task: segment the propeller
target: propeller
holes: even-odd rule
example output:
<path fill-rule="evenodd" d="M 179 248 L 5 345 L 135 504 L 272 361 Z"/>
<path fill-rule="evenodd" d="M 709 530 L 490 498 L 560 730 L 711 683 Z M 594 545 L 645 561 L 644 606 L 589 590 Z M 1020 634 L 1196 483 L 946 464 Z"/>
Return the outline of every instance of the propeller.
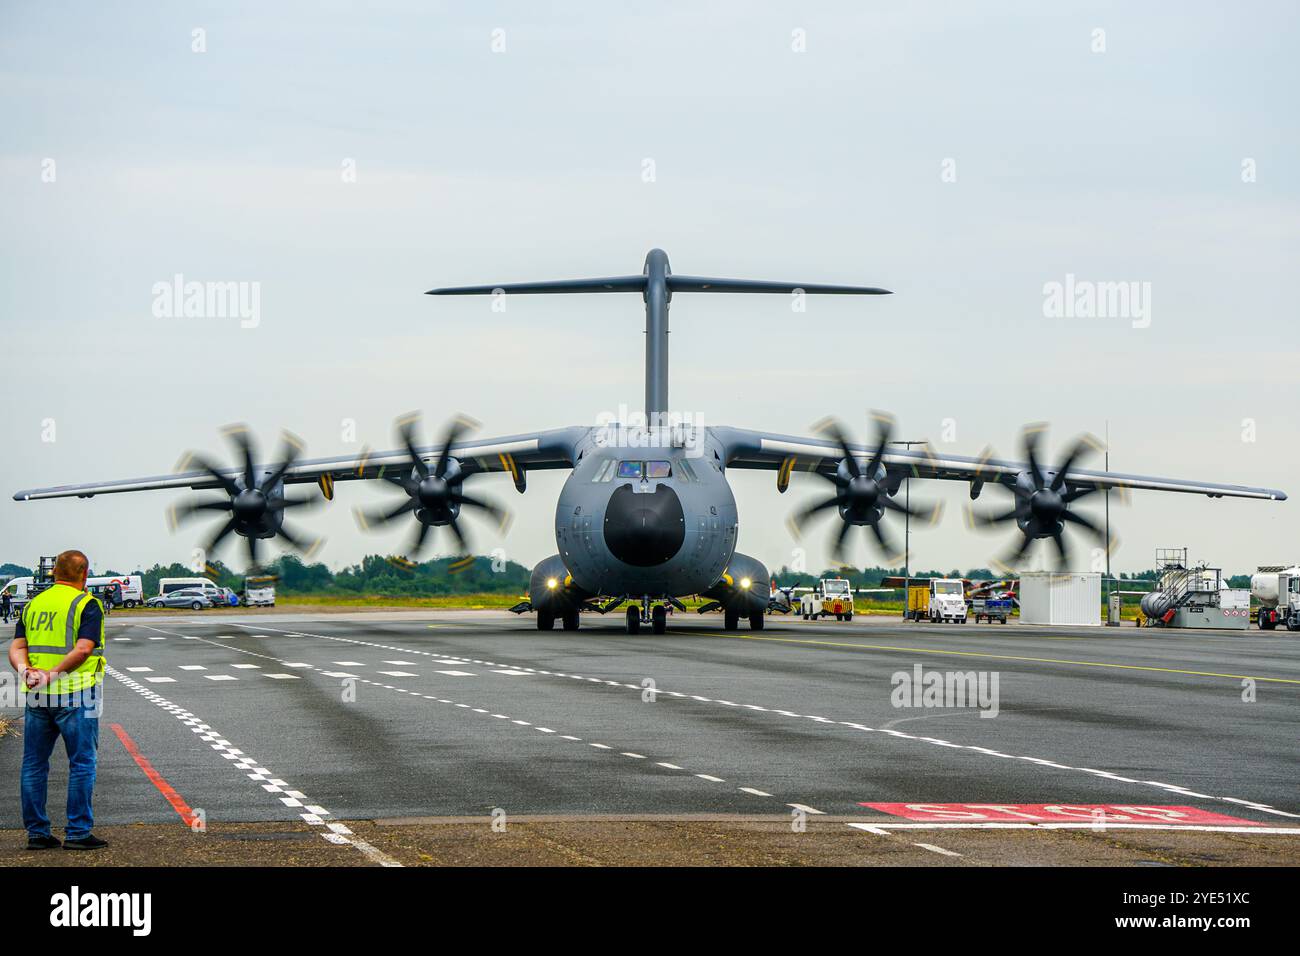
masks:
<path fill-rule="evenodd" d="M 885 449 L 891 440 L 895 425 L 893 417 L 883 412 L 872 412 L 876 428 L 876 444 L 864 466 L 849 444 L 846 431 L 834 418 L 827 418 L 813 425 L 813 429 L 833 439 L 838 444 L 843 457 L 833 473 L 815 471 L 835 486 L 835 493 L 791 516 L 789 524 L 796 537 L 800 536 L 800 525 L 817 514 L 834 508 L 838 510 L 841 526 L 833 542 L 832 553 L 836 561 L 843 561 L 845 543 L 852 527 L 869 527 L 877 546 L 891 564 L 900 559 L 902 554 L 882 524 L 883 513 L 891 511 L 932 523 L 937 522 L 942 514 L 942 504 L 904 504 L 893 499 L 901 481 L 901 474 L 892 479 L 883 461 Z"/>
<path fill-rule="evenodd" d="M 1046 428 L 1043 423 L 1026 426 L 1022 434 L 1023 451 L 1028 467 L 1018 475 L 1013 483 L 1005 485 L 1015 495 L 1012 508 L 993 513 L 981 513 L 967 506 L 968 523 L 975 528 L 995 528 L 1014 523 L 1023 537 L 1004 557 L 993 561 L 1004 571 L 1013 571 L 1020 565 L 1036 540 L 1050 538 L 1055 546 L 1058 571 L 1069 567 L 1072 552 L 1065 533 L 1067 526 L 1074 526 L 1110 550 L 1116 542 L 1113 538 L 1108 541 L 1105 530 L 1088 516 L 1069 510 L 1072 504 L 1100 490 L 1100 486 L 1076 479 L 1067 480 L 1067 473 L 1087 454 L 1102 449 L 1099 440 L 1087 433 L 1076 439 L 1058 468 L 1044 467 L 1040 462 L 1039 441 Z"/>
<path fill-rule="evenodd" d="M 412 413 L 397 419 L 396 426 L 399 439 L 407 452 L 409 468 L 399 468 L 398 473 L 380 475 L 386 483 L 403 491 L 406 500 L 397 505 L 368 511 L 358 508 L 353 512 L 362 530 L 375 530 L 402 519 L 408 514 L 414 514 L 417 525 L 408 553 L 412 559 L 425 547 L 431 528 L 447 527 L 455 538 L 461 554 L 469 553 L 468 538 L 458 521 L 463 507 L 485 512 L 497 520 L 499 528 L 504 532 L 510 524 L 510 512 L 488 500 L 466 494 L 462 485 L 469 476 L 462 469 L 460 461 L 450 454 L 450 448 L 479 424 L 464 416 L 457 416 L 448 425 L 432 468 L 418 450 L 416 440 L 419 413 Z"/>
<path fill-rule="evenodd" d="M 182 524 L 207 512 L 226 513 L 228 517 L 207 542 L 204 553 L 210 556 L 232 532 L 246 539 L 251 567 L 257 567 L 260 540 L 279 537 L 310 558 L 319 548 L 324 539 L 305 540 L 284 525 L 284 511 L 316 504 L 317 497 L 289 498 L 284 495 L 283 479 L 305 451 L 301 439 L 286 430 L 283 434 L 279 464 L 258 467 L 255 445 L 246 425 L 230 425 L 221 431 L 235 448 L 238 463 L 235 468 L 221 469 L 208 458 L 188 451 L 177 465 L 177 472 L 197 470 L 207 473 L 225 495 L 220 498 L 191 498 L 171 506 L 168 512 L 169 524 L 174 533 Z"/>

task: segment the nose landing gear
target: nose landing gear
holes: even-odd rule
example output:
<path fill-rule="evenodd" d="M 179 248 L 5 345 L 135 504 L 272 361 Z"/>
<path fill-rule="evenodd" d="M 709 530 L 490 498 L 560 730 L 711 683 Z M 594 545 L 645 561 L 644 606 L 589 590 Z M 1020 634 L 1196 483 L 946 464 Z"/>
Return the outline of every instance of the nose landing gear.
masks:
<path fill-rule="evenodd" d="M 625 613 L 625 625 L 627 634 L 638 634 L 642 625 L 649 624 L 654 634 L 666 633 L 667 607 L 663 603 L 652 605 L 648 595 L 640 606 L 633 605 L 628 607 Z"/>

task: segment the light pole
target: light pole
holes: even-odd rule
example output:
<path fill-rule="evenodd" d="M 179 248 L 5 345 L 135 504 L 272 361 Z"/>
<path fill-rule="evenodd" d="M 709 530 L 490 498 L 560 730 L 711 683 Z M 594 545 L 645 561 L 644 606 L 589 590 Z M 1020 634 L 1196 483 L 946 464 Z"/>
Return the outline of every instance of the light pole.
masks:
<path fill-rule="evenodd" d="M 904 484 L 905 496 L 905 529 L 904 540 L 905 544 L 904 559 L 904 578 L 905 582 L 903 598 L 904 621 L 907 621 L 907 610 L 910 588 L 910 472 L 905 478 Z M 892 441 L 891 444 L 904 447 L 909 450 L 914 445 L 925 444 L 925 441 L 913 440 Z"/>

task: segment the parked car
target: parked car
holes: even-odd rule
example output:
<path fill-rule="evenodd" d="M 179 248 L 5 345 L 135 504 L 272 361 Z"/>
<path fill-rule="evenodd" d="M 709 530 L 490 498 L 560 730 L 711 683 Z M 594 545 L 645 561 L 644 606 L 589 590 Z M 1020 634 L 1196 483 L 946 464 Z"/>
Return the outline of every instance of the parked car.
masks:
<path fill-rule="evenodd" d="M 188 607 L 194 610 L 208 609 L 214 606 L 212 598 L 204 591 L 196 588 L 176 590 L 164 595 L 155 596 L 148 599 L 145 604 L 149 607 L 162 607 L 179 608 Z"/>

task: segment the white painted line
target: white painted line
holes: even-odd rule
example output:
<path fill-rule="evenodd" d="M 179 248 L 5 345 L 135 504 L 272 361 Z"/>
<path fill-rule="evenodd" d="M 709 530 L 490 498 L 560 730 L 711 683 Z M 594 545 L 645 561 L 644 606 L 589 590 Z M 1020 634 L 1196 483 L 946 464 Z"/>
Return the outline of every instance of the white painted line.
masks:
<path fill-rule="evenodd" d="M 824 812 L 807 805 L 796 803 L 791 803 L 786 805 L 809 814 L 818 815 L 824 815 Z"/>
<path fill-rule="evenodd" d="M 503 669 L 499 670 L 494 670 L 490 672 L 492 673 L 509 676 L 525 676 L 529 673 L 526 671 L 514 669 Z"/>
<path fill-rule="evenodd" d="M 763 797 L 771 797 L 772 794 L 763 791 L 748 787 L 738 787 L 740 791 L 748 793 L 752 795 Z"/>
<path fill-rule="evenodd" d="M 721 783 L 726 781 L 723 779 L 712 775 L 701 773 L 696 773 L 695 776 L 708 781 Z"/>
<path fill-rule="evenodd" d="M 199 665 L 179 665 L 179 669 L 187 671 L 203 671 L 207 669 L 205 666 Z"/>
<path fill-rule="evenodd" d="M 353 661 L 335 661 L 331 663 L 341 666 L 358 667 L 366 666 L 362 663 Z"/>
<path fill-rule="evenodd" d="M 191 712 L 168 700 L 110 666 L 107 672 L 117 680 L 197 731 L 211 731 L 200 736 L 208 740 L 217 739 L 212 745 L 214 749 L 227 751 L 221 754 L 241 771 L 257 763 L 220 736 Z M 352 846 L 373 862 L 386 867 L 400 867 L 401 863 L 364 841 L 352 839 L 346 828 L 336 829 L 332 826 L 329 830 L 318 831 L 322 837 L 333 843 Z M 279 798 L 286 806 L 301 807 L 306 797 L 300 791 L 288 789 L 286 781 L 276 778 L 263 785 L 263 789 L 273 793 L 283 792 L 294 795 Z M 301 817 L 310 825 L 322 825 L 321 817 L 330 813 L 324 806 L 312 805 Z M 255 767 L 255 773 L 244 775 L 265 779 L 271 772 L 263 767 Z M 215 675 L 227 679 L 236 679 L 221 675 Z M 243 759 L 235 760 L 237 754 Z"/>
<path fill-rule="evenodd" d="M 622 752 L 621 755 L 627 756 L 634 759 L 645 759 L 644 755 L 632 752 Z"/>
<path fill-rule="evenodd" d="M 440 670 L 435 672 L 438 673 L 455 677 L 476 676 L 474 673 L 457 670 Z"/>
<path fill-rule="evenodd" d="M 934 853 L 950 857 L 960 858 L 961 854 L 927 843 L 915 843 L 914 845 Z"/>
<path fill-rule="evenodd" d="M 145 666 L 140 667 L 129 667 L 125 669 L 132 673 L 145 673 L 152 672 L 152 668 Z"/>
<path fill-rule="evenodd" d="M 656 765 L 672 770 L 683 770 L 684 768 L 674 764 L 666 762 L 656 762 Z"/>
<path fill-rule="evenodd" d="M 282 673 L 267 673 L 263 675 L 268 678 L 280 680 L 287 679 L 300 679 L 297 675 Z"/>
<path fill-rule="evenodd" d="M 150 683 L 172 683 L 176 682 L 174 678 L 168 677 L 148 677 L 144 679 Z"/>
<path fill-rule="evenodd" d="M 216 681 L 237 681 L 239 678 L 229 675 L 204 675 L 205 679 Z"/>
<path fill-rule="evenodd" d="M 590 743 L 590 747 L 607 750 L 613 749 L 607 745 L 600 743 Z"/>
<path fill-rule="evenodd" d="M 238 669 L 261 669 L 260 665 L 245 663 L 236 663 L 229 666 Z"/>
<path fill-rule="evenodd" d="M 383 663 L 400 666 L 414 666 L 419 663 L 415 661 L 401 660 L 385 660 Z"/>
<path fill-rule="evenodd" d="M 402 671 L 379 671 L 378 673 L 388 676 L 398 678 L 419 676 L 413 673 Z"/>
<path fill-rule="evenodd" d="M 348 672 L 328 671 L 322 671 L 322 675 L 334 678 L 354 678 L 357 676 Z"/>

